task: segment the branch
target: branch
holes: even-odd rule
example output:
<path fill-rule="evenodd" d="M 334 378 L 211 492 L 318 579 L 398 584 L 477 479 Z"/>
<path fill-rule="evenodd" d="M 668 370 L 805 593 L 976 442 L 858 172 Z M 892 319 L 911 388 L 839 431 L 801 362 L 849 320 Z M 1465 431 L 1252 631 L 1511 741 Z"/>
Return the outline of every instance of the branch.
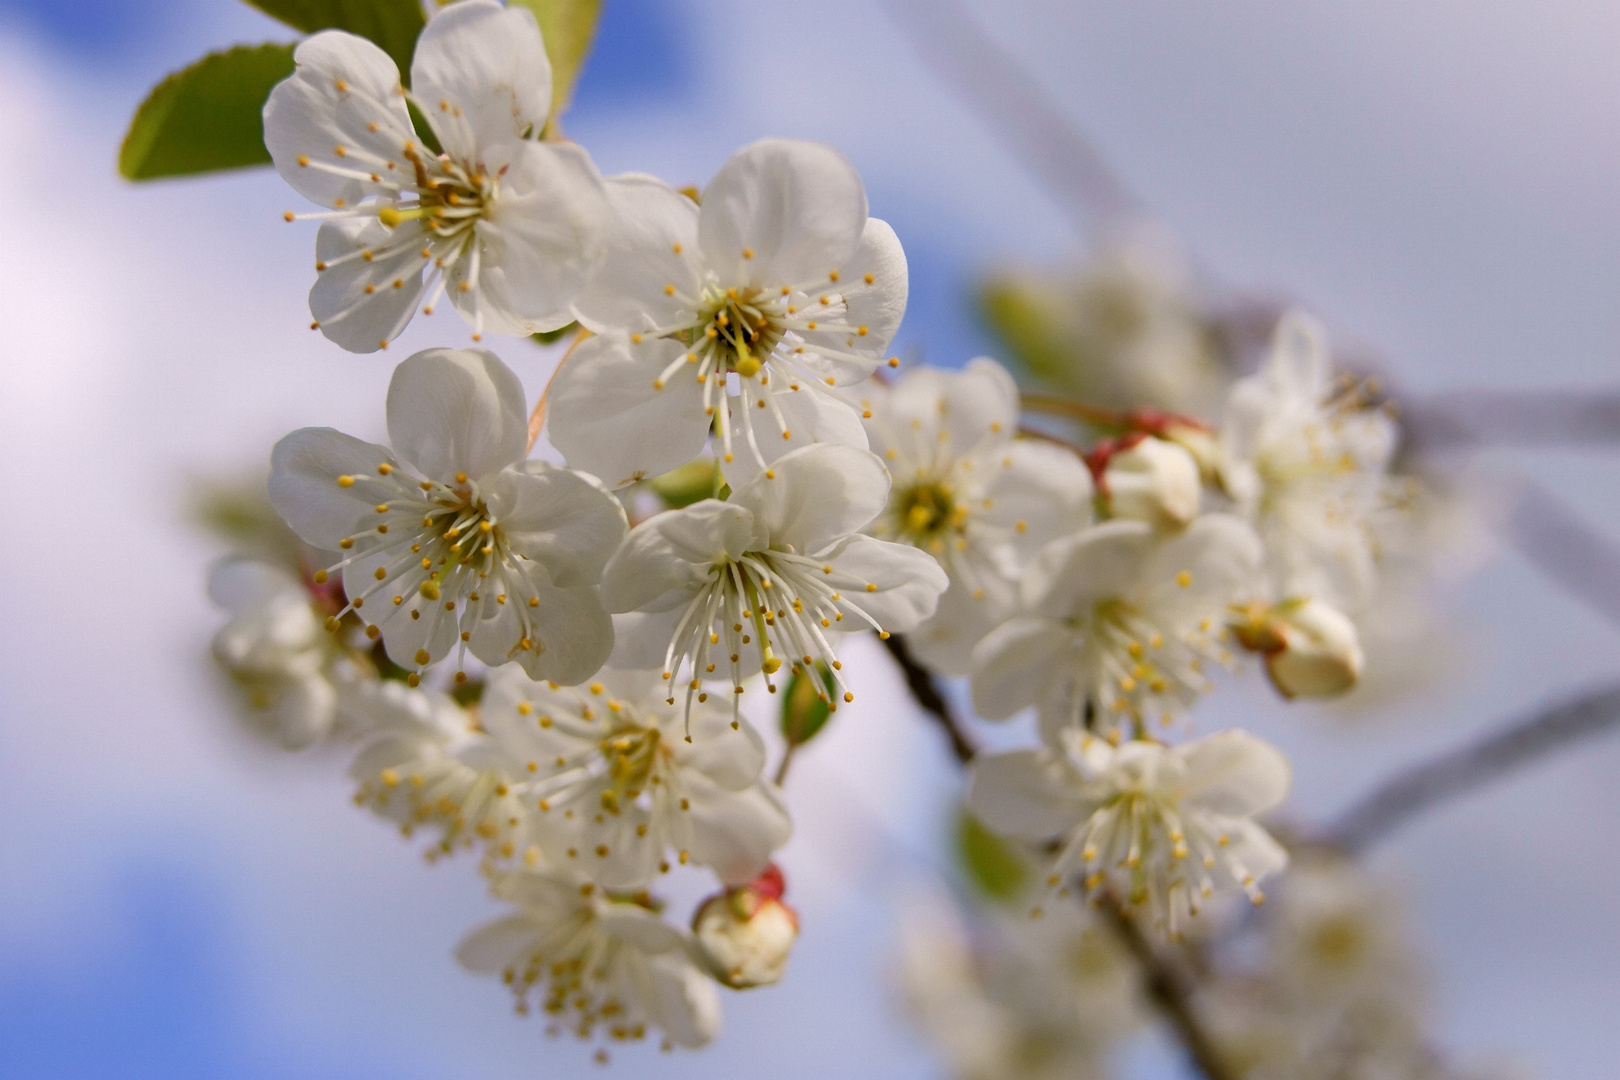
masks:
<path fill-rule="evenodd" d="M 1228 1065 L 1199 1019 L 1193 1006 L 1192 993 L 1182 973 L 1165 963 L 1122 906 L 1111 894 L 1103 893 L 1098 907 L 1105 920 L 1142 970 L 1144 989 L 1166 1022 L 1171 1026 L 1195 1068 L 1208 1080 L 1240 1080 L 1241 1073 Z"/>
<path fill-rule="evenodd" d="M 1571 598 L 1583 603 L 1614 624 L 1620 625 L 1620 552 L 1608 538 L 1594 529 L 1566 502 L 1533 481 L 1523 481 L 1515 508 L 1501 527 L 1507 539 L 1533 565 L 1565 589 Z"/>
<path fill-rule="evenodd" d="M 978 752 L 977 746 L 938 689 L 931 674 L 916 661 L 900 635 L 892 634 L 882 640 L 904 675 L 909 689 L 916 702 L 940 724 L 949 739 L 952 751 L 959 762 L 965 764 L 972 760 Z"/>
<path fill-rule="evenodd" d="M 1589 390 L 1457 390 L 1403 403 L 1407 424 L 1419 451 L 1472 450 L 1484 446 L 1541 447 L 1620 444 L 1620 395 L 1610 389 L 1596 388 Z"/>
<path fill-rule="evenodd" d="M 1620 685 L 1584 695 L 1551 707 L 1518 724 L 1396 776 L 1343 814 L 1329 832 L 1330 841 L 1353 855 L 1383 839 L 1425 809 L 1468 792 L 1492 780 L 1533 763 L 1563 747 L 1606 732 L 1620 724 Z"/>
<path fill-rule="evenodd" d="M 961 98 L 1058 201 L 1081 232 L 1096 237 L 1124 221 L 1143 216 L 1142 208 L 1049 92 L 980 26 L 958 0 L 883 0 L 889 15 L 908 37 L 926 67 L 942 83 L 955 89 Z"/>

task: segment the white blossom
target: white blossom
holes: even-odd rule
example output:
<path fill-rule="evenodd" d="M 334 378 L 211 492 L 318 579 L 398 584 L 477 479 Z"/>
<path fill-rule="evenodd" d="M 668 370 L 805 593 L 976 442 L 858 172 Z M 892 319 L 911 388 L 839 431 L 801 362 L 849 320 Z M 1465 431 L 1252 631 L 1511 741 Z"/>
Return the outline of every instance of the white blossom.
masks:
<path fill-rule="evenodd" d="M 1367 602 L 1376 583 L 1381 524 L 1404 496 L 1407 485 L 1387 475 L 1398 437 L 1396 426 L 1382 410 L 1369 407 L 1361 387 L 1334 382 L 1325 333 L 1315 320 L 1296 312 L 1285 316 L 1276 329 L 1272 350 L 1261 371 L 1233 385 L 1220 430 L 1222 483 L 1256 525 L 1264 544 L 1268 569 L 1277 595 L 1314 597 L 1352 611 Z"/>
<path fill-rule="evenodd" d="M 1198 515 L 1201 498 L 1201 480 L 1199 467 L 1191 452 L 1176 443 L 1148 436 L 1144 436 L 1108 454 L 1099 485 L 1099 493 L 1111 517 L 1138 520 L 1169 530 L 1184 528 Z"/>
<path fill-rule="evenodd" d="M 565 871 L 541 868 L 497 872 L 492 880 L 495 895 L 518 910 L 472 931 L 457 947 L 458 960 L 472 972 L 501 975 L 514 994 L 520 1015 L 536 1007 L 551 1020 L 550 1035 L 568 1030 L 584 1040 L 600 1034 L 619 1042 L 644 1039 L 651 1028 L 663 1031 L 667 1044 L 693 1048 L 704 1046 L 720 1032 L 721 1008 L 717 987 L 695 962 L 689 937 L 664 922 L 655 911 L 634 901 L 615 898 L 581 877 Z"/>
<path fill-rule="evenodd" d="M 867 528 L 873 536 L 922 548 L 938 560 L 951 580 L 936 612 L 907 636 L 918 658 L 943 673 L 960 674 L 968 669 L 971 649 L 984 634 L 1014 613 L 1022 568 L 1049 541 L 1090 524 L 1092 487 L 1088 471 L 1074 453 L 1043 441 L 1018 438 L 1019 391 L 1004 367 L 980 357 L 958 373 L 914 367 L 890 387 L 873 380 L 861 386 L 859 399 L 872 449 L 883 457 L 894 480 L 886 509 Z"/>
<path fill-rule="evenodd" d="M 388 395 L 388 427 L 394 451 L 324 428 L 304 428 L 279 441 L 272 456 L 271 501 L 291 527 L 314 548 L 346 553 L 330 570 L 341 568 L 349 607 L 366 621 L 368 635 L 381 634 L 391 660 L 417 673 L 457 649 L 493 666 L 515 660 L 533 677 L 577 684 L 593 674 L 612 650 L 612 627 L 596 592 L 601 568 L 627 531 L 619 502 L 579 473 L 527 460 L 527 418 L 522 388 L 516 376 L 488 351 L 429 350 L 408 358 L 394 372 Z"/>
<path fill-rule="evenodd" d="M 1059 842 L 1047 884 L 1062 893 L 1076 883 L 1089 894 L 1105 888 L 1129 906 L 1146 912 L 1153 927 L 1175 939 L 1219 885 L 1236 884 L 1256 903 L 1263 901 L 1258 882 L 1284 868 L 1286 852 L 1252 818 L 1279 805 L 1288 792 L 1291 770 L 1287 760 L 1272 746 L 1240 730 L 1230 730 L 1172 747 L 1149 739 L 1130 739 L 1117 746 L 1086 731 L 1068 729 L 1054 747 L 989 756 L 973 762 L 968 797 L 973 813 L 995 831 L 1025 840 Z"/>
<path fill-rule="evenodd" d="M 523 806 L 513 789 L 514 773 L 494 752 L 474 713 L 460 706 L 449 695 L 410 688 L 390 679 L 367 686 L 349 697 L 345 705 L 369 736 L 349 769 L 356 786 L 355 803 L 398 825 L 407 839 L 424 829 L 437 836 L 427 853 L 430 859 L 453 853 L 458 848 L 481 848 L 494 859 L 509 859 L 521 852 L 532 862 L 538 858 Z"/>
<path fill-rule="evenodd" d="M 1272 605 L 1257 603 L 1246 606 L 1231 625 L 1242 646 L 1262 655 L 1270 681 L 1284 697 L 1332 697 L 1346 692 L 1358 682 L 1365 662 L 1355 624 L 1339 610 L 1315 598 L 1291 598 Z"/>
<path fill-rule="evenodd" d="M 697 455 L 713 430 L 724 461 L 751 472 L 811 442 L 866 445 L 858 415 L 834 388 L 862 380 L 874 370 L 903 315 L 907 293 L 907 262 L 889 225 L 868 216 L 865 189 L 852 164 L 831 148 L 808 143 L 766 139 L 738 151 L 702 193 L 701 206 L 666 184 L 646 176 L 617 177 L 607 184 L 617 215 L 604 265 L 575 306 L 579 320 L 599 335 L 581 344 L 561 367 L 552 388 L 548 435 L 570 464 L 594 473 L 615 487 L 668 471 Z"/>
<path fill-rule="evenodd" d="M 330 734 L 339 716 L 339 684 L 357 677 L 344 646 L 322 627 L 326 616 L 305 584 L 288 571 L 269 562 L 250 558 L 229 558 L 217 563 L 209 577 L 208 596 L 232 615 L 216 634 L 211 645 L 214 657 L 241 688 L 249 717 L 265 734 L 287 749 L 300 749 Z"/>
<path fill-rule="evenodd" d="M 1255 582 L 1261 556 L 1258 542 L 1248 525 L 1231 515 L 1209 513 L 1180 533 L 1166 534 L 1140 521 L 1111 521 L 1049 544 L 1025 572 L 1021 588 L 1024 611 L 986 636 L 973 651 L 972 694 L 976 710 L 987 719 L 1003 719 L 1031 705 L 1038 705 L 1043 731 L 1085 726 L 1089 711 L 1101 731 L 1129 722 L 1139 730 L 1152 718 L 1167 722 L 1182 713 L 1210 683 L 1204 666 L 1230 658 L 1224 642 L 1229 606 L 1246 597 Z"/>
<path fill-rule="evenodd" d="M 883 633 L 908 631 L 932 613 L 948 580 L 933 558 L 917 549 L 857 533 L 885 508 L 890 480 L 880 460 L 866 449 L 822 443 L 783 456 L 724 501 L 710 499 L 654 516 L 636 527 L 604 572 L 603 594 L 610 612 L 635 614 L 617 621 L 620 638 L 616 665 L 662 669 L 673 704 L 675 678 L 689 668 L 686 702 L 707 700 L 703 679 L 729 678 L 734 696 L 742 694 L 742 679 L 762 670 L 768 679 L 786 662 L 794 669 L 825 663 L 845 701 L 854 700 L 844 683 L 832 639 L 843 631 L 871 628 Z"/>
<path fill-rule="evenodd" d="M 602 238 L 610 212 L 599 174 L 583 150 L 571 144 L 538 141 L 552 102 L 551 68 L 532 12 L 483 0 L 461 0 L 432 18 L 417 43 L 407 92 L 389 55 L 367 39 L 335 29 L 314 34 L 297 46 L 295 73 L 273 90 L 264 110 L 265 141 L 278 171 L 302 196 L 333 209 L 306 217 L 324 218 L 317 240 L 317 280 L 309 299 L 316 327 L 346 349 L 363 353 L 382 348 L 401 332 L 425 293 L 428 315 L 444 294 L 480 335 L 485 331 L 515 334 L 554 329 L 571 322 L 570 304 L 602 254 Z M 414 127 L 407 105 L 414 104 L 443 152 L 434 154 Z"/>
<path fill-rule="evenodd" d="M 798 914 L 781 900 L 786 886 L 780 870 L 773 865 L 752 881 L 711 896 L 700 905 L 693 917 L 693 930 L 699 952 L 713 975 L 729 988 L 742 989 L 775 984 L 784 976 L 799 930 Z"/>
<path fill-rule="evenodd" d="M 746 884 L 767 867 L 772 853 L 788 840 L 792 827 L 775 785 L 761 775 L 765 760 L 764 741 L 750 724 L 711 703 L 693 708 L 689 719 L 663 699 L 662 687 L 650 672 L 604 672 L 587 688 L 570 690 L 532 681 L 511 668 L 493 673 L 480 705 L 481 724 L 520 781 L 515 788 L 535 823 L 542 850 L 556 864 L 574 867 L 600 885 L 615 889 L 638 888 L 675 862 L 708 866 L 726 884 Z"/>

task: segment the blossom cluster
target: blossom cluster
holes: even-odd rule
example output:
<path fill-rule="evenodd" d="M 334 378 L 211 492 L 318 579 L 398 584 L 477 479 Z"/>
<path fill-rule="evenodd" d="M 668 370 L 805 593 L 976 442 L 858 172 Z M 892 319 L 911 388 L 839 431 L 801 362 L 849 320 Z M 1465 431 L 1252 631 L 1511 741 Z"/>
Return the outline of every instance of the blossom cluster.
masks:
<path fill-rule="evenodd" d="M 268 498 L 303 546 L 287 565 L 236 558 L 215 569 L 211 593 L 232 614 L 214 649 L 263 726 L 288 748 L 335 740 L 354 747 L 355 801 L 443 858 L 469 852 L 510 914 L 469 934 L 457 952 L 466 968 L 501 976 L 518 1006 L 582 1036 L 700 1047 L 719 1031 L 721 986 L 738 990 L 779 980 L 799 927 L 775 859 L 792 829 L 762 738 L 743 707 L 804 679 L 830 715 L 855 699 L 840 656 L 844 634 L 898 635 L 933 676 L 966 679 L 976 712 L 991 721 L 1035 711 L 1037 745 L 973 762 L 966 797 L 973 814 L 1040 861 L 1038 908 L 1079 923 L 1112 1009 L 1134 1010 L 1077 898 L 1115 905 L 1163 940 L 1179 940 L 1220 893 L 1260 900 L 1288 856 L 1257 819 L 1287 797 L 1291 769 L 1279 750 L 1238 729 L 1185 738 L 1194 704 L 1247 650 L 1284 697 L 1339 695 L 1362 674 L 1357 620 L 1375 594 L 1387 525 L 1406 487 L 1390 475 L 1396 428 L 1361 388 L 1335 379 L 1323 329 L 1303 313 L 1286 315 L 1260 368 L 1234 385 L 1209 421 L 1149 410 L 1118 412 L 1086 438 L 1030 425 L 1013 376 L 989 358 L 954 371 L 902 365 L 887 352 L 907 305 L 907 260 L 893 228 L 871 215 L 857 170 L 833 148 L 772 139 L 741 148 L 697 194 L 644 174 L 602 177 L 583 147 L 543 138 L 553 85 L 539 28 L 526 9 L 459 0 L 427 22 L 406 83 L 382 49 L 342 30 L 310 36 L 264 110 L 265 141 L 280 175 L 321 209 L 316 244 L 313 326 L 348 351 L 376 352 L 446 300 L 469 324 L 474 347 L 426 349 L 399 362 L 386 393 L 386 446 L 321 427 L 294 431 L 274 447 Z M 538 403 L 484 339 L 575 327 L 573 342 Z M 710 875 L 714 891 L 683 926 L 658 890 L 682 874 Z M 705 478 L 705 497 L 666 500 L 650 513 L 645 495 L 675 470 Z M 1069 1000 L 990 974 L 1051 1010 Z M 563 464 L 530 456 L 542 436 Z"/>

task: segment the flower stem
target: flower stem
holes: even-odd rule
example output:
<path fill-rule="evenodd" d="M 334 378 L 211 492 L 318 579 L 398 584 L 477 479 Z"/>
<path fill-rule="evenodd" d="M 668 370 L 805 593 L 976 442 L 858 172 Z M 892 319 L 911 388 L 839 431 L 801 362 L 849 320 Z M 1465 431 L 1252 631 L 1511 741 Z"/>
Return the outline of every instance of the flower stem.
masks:
<path fill-rule="evenodd" d="M 882 641 L 905 677 L 909 689 L 916 702 L 940 724 L 948 738 L 953 752 L 959 763 L 966 764 L 976 756 L 978 748 L 937 687 L 931 674 L 917 662 L 910 652 L 901 635 L 893 634 Z"/>
<path fill-rule="evenodd" d="M 534 446 L 543 428 L 549 392 L 556 375 L 578 346 L 592 335 L 590 331 L 582 327 L 574 339 L 552 373 L 543 392 L 530 416 L 528 424 L 528 451 L 532 452 Z"/>

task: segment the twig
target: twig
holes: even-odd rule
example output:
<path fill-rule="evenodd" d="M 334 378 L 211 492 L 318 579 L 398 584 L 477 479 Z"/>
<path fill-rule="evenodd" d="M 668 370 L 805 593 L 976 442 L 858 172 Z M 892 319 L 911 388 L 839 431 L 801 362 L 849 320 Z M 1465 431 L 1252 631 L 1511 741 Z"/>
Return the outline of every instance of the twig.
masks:
<path fill-rule="evenodd" d="M 1381 840 L 1427 808 L 1473 790 L 1498 777 L 1524 767 L 1565 746 L 1620 726 L 1620 685 L 1565 701 L 1469 746 L 1445 754 L 1394 777 L 1343 814 L 1329 832 L 1330 842 L 1352 854 L 1359 853 Z"/>
<path fill-rule="evenodd" d="M 884 0 L 888 13 L 907 35 L 926 66 L 943 83 L 958 90 L 965 103 L 978 112 L 992 134 L 1000 138 L 1056 198 L 1082 233 L 1099 238 L 1125 221 L 1143 216 L 1141 207 L 1066 114 L 1053 96 L 989 35 L 957 0 Z"/>
<path fill-rule="evenodd" d="M 1127 414 L 1058 396 L 1026 392 L 1020 394 L 1020 407 L 1027 411 L 1076 419 L 1093 426 L 1116 430 L 1125 430 L 1131 427 L 1133 419 Z"/>
<path fill-rule="evenodd" d="M 978 748 L 938 689 L 931 674 L 914 659 L 900 634 L 892 634 L 882 641 L 903 673 L 910 691 L 917 703 L 936 720 L 946 733 L 953 752 L 959 762 L 966 764 L 976 756 Z"/>
<path fill-rule="evenodd" d="M 795 742 L 788 742 L 773 779 L 774 783 L 779 787 L 784 785 L 797 748 L 799 744 Z"/>
<path fill-rule="evenodd" d="M 1567 503 L 1537 483 L 1523 480 L 1515 508 L 1501 527 L 1507 540 L 1535 567 L 1565 589 L 1569 596 L 1596 611 L 1613 624 L 1620 625 L 1620 552 L 1608 538 L 1595 530 Z"/>
<path fill-rule="evenodd" d="M 1545 447 L 1620 444 L 1620 394 L 1606 387 L 1587 390 L 1456 390 L 1402 403 L 1416 449 L 1423 452 L 1476 449 L 1485 446 Z"/>
<path fill-rule="evenodd" d="M 1165 963 L 1114 896 L 1104 893 L 1097 905 L 1103 916 L 1142 971 L 1144 989 L 1164 1020 L 1171 1026 L 1195 1068 L 1208 1080 L 1240 1080 L 1241 1074 L 1228 1065 L 1196 1014 L 1190 990 L 1182 973 Z"/>
<path fill-rule="evenodd" d="M 593 334 L 582 326 L 554 369 L 546 385 L 529 418 L 528 427 L 528 451 L 532 451 L 543 429 L 550 390 L 557 374 L 578 346 Z"/>

